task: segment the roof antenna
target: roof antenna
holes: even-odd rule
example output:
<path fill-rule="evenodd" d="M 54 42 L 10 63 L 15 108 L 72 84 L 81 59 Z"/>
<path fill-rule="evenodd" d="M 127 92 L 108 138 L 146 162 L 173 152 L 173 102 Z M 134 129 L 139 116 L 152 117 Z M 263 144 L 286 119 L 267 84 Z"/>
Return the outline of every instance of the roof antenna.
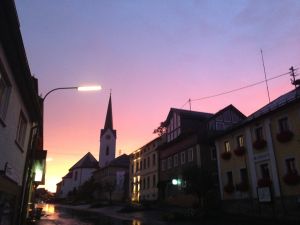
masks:
<path fill-rule="evenodd" d="M 191 110 L 191 101 L 190 97 L 188 101 L 189 102 L 190 112 Z"/>
<path fill-rule="evenodd" d="M 264 71 L 265 79 L 265 80 L 267 91 L 269 103 L 270 103 L 270 98 L 268 85 L 266 73 L 264 61 L 263 53 L 262 49 L 260 49 L 261 51 L 262 62 Z"/>

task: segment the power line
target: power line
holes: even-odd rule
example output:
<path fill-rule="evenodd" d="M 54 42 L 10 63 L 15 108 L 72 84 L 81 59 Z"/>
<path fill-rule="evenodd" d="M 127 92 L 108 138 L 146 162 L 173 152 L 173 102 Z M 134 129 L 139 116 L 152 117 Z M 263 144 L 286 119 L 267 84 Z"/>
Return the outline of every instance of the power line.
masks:
<path fill-rule="evenodd" d="M 227 91 L 222 92 L 217 94 L 212 95 L 199 98 L 195 99 L 191 99 L 187 100 L 183 106 L 180 108 L 182 108 L 191 101 L 198 101 L 202 100 L 216 97 L 224 95 L 235 92 L 248 88 L 264 83 L 267 81 L 270 81 L 278 78 L 283 76 L 290 75 L 290 72 L 287 72 L 276 76 L 274 76 L 270 78 L 257 82 L 244 86 L 234 89 Z M 294 69 L 296 70 L 300 69 L 298 68 Z"/>

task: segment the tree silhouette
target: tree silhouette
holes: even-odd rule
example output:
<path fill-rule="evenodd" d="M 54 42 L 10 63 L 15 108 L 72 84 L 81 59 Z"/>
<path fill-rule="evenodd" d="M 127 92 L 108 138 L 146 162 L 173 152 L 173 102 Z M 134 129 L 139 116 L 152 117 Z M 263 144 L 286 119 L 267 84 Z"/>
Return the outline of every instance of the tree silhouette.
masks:
<path fill-rule="evenodd" d="M 161 136 L 166 133 L 167 129 L 164 122 L 161 122 L 159 127 L 158 127 L 155 129 L 154 129 L 153 133 L 156 134 L 158 134 L 158 136 Z"/>

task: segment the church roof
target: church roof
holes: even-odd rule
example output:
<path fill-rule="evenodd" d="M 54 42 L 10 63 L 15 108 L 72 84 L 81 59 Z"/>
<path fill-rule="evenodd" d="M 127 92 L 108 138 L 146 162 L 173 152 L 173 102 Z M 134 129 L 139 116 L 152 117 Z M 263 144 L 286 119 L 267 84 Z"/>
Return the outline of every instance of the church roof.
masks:
<path fill-rule="evenodd" d="M 109 101 L 107 111 L 106 118 L 104 126 L 104 129 L 101 129 L 101 136 L 108 130 L 110 129 L 113 133 L 113 134 L 116 138 L 116 130 L 113 129 L 113 124 L 112 107 L 111 96 L 110 94 Z"/>
<path fill-rule="evenodd" d="M 125 167 L 129 166 L 129 156 L 126 154 L 124 154 L 114 159 L 110 162 L 108 166 L 122 167 L 125 166 Z"/>
<path fill-rule="evenodd" d="M 108 106 L 107 111 L 105 123 L 104 127 L 105 131 L 106 129 L 110 129 L 113 130 L 113 123 L 112 110 L 111 95 L 110 96 Z"/>
<path fill-rule="evenodd" d="M 78 168 L 98 168 L 98 163 L 96 159 L 95 160 L 94 156 L 89 152 L 76 163 L 70 168 L 70 171 L 75 169 Z"/>

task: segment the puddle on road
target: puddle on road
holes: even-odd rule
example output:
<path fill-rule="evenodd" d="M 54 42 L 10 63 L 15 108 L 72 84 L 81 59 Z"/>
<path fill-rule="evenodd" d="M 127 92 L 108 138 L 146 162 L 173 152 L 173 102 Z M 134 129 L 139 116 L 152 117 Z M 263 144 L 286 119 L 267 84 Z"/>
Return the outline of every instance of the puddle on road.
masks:
<path fill-rule="evenodd" d="M 56 206 L 54 205 L 48 204 L 43 207 L 43 211 L 45 212 L 46 216 L 44 217 L 43 224 L 44 225 L 53 225 L 54 223 L 58 225 L 142 225 L 142 223 L 138 220 L 134 220 L 130 221 L 126 220 L 121 220 L 102 215 L 97 213 L 92 212 L 80 211 Z M 47 224 L 44 223 L 45 221 L 49 221 L 49 223 Z"/>

